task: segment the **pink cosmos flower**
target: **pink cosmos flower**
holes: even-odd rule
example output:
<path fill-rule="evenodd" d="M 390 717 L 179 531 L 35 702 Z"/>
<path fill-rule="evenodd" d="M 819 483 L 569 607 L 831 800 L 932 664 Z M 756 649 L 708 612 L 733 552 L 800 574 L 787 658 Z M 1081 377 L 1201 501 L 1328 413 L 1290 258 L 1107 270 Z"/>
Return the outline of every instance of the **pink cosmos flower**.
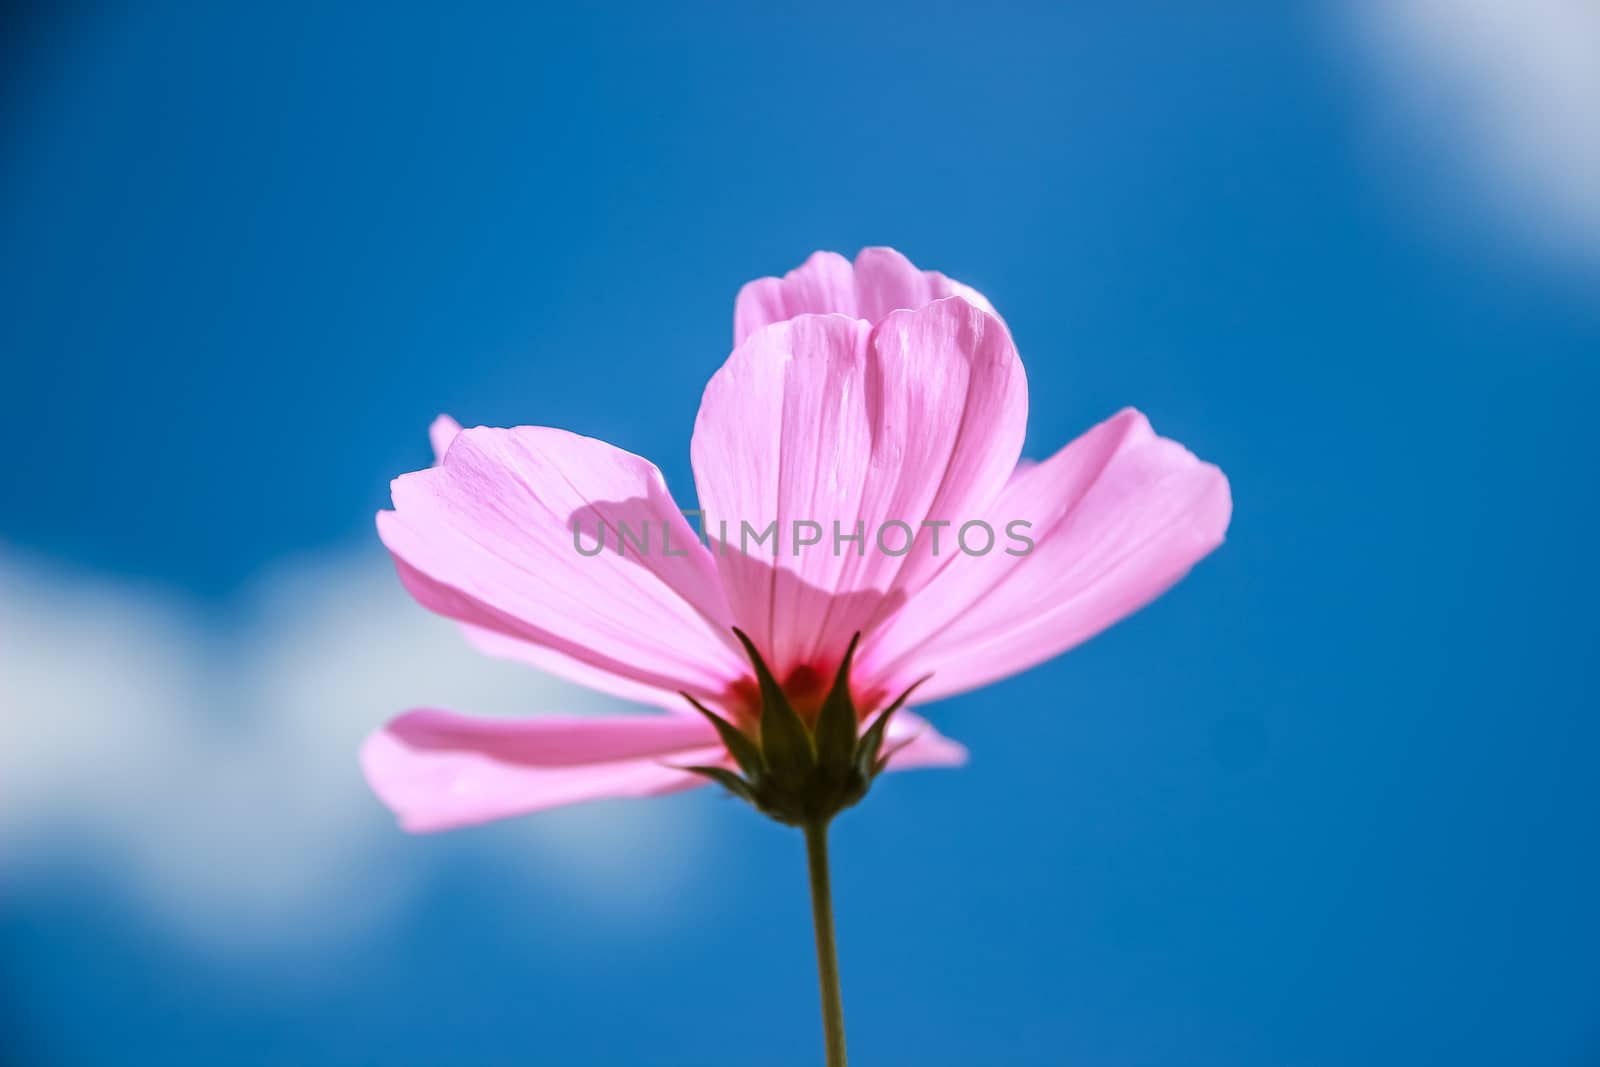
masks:
<path fill-rule="evenodd" d="M 1125 409 L 1042 462 L 1018 467 L 1029 397 L 1010 333 L 983 296 L 888 249 L 866 249 L 854 261 L 819 252 L 786 276 L 749 282 L 736 300 L 734 352 L 706 386 L 690 447 L 706 540 L 703 544 L 652 463 L 600 441 L 548 427 L 462 429 L 444 416 L 430 428 L 438 465 L 398 478 L 377 527 L 406 587 L 423 606 L 459 621 L 480 649 L 661 710 L 633 715 L 477 719 L 438 709 L 409 711 L 367 740 L 361 758 L 369 782 L 410 831 L 440 830 L 596 798 L 656 795 L 707 784 L 709 769 L 738 767 L 724 732 L 685 697 L 749 736 L 759 734 L 763 697 L 758 670 L 735 627 L 800 717 L 813 725 L 840 677 L 863 727 L 915 683 L 917 703 L 965 692 L 1034 666 L 1080 643 L 1154 599 L 1222 541 L 1232 509 L 1226 477 Z M 962 764 L 966 751 L 907 710 L 885 720 L 887 769 Z M 758 531 L 775 522 L 778 540 L 752 547 L 738 532 L 745 521 Z M 655 539 L 618 547 L 624 531 Z M 999 539 L 981 553 L 985 527 Z"/>

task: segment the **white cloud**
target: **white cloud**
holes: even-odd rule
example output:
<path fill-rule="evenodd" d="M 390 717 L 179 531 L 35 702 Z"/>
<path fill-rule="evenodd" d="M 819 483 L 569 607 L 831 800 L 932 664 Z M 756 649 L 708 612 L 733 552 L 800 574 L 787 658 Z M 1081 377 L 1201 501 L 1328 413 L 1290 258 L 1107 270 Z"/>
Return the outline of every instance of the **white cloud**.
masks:
<path fill-rule="evenodd" d="M 1434 140 L 1444 151 L 1436 178 L 1464 179 L 1463 185 L 1516 230 L 1548 247 L 1600 262 L 1600 4 L 1592 0 L 1356 0 L 1341 9 L 1354 13 L 1355 36 L 1381 76 L 1383 107 L 1401 117 L 1408 136 Z"/>
<path fill-rule="evenodd" d="M 65 863 L 83 865 L 199 947 L 223 952 L 298 950 L 373 931 L 403 915 L 427 846 L 401 833 L 366 788 L 356 764 L 357 745 L 367 732 L 409 706 L 439 706 L 485 714 L 601 710 L 607 701 L 519 666 L 474 653 L 452 626 L 410 603 L 381 553 L 289 565 L 267 576 L 238 609 L 218 618 L 153 589 L 46 570 L 0 554 L 0 868 L 9 879 Z M 660 908 L 693 864 L 695 826 L 689 804 L 618 801 L 527 820 L 523 830 L 478 835 L 471 847 L 493 850 L 493 868 L 573 889 L 589 910 L 612 916 Z"/>

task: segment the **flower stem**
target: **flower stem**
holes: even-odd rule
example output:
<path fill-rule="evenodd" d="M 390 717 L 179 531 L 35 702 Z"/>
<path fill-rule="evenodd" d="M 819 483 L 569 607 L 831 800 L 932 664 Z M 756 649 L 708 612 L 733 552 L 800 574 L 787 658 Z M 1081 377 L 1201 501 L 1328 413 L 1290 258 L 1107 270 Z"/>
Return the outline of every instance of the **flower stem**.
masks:
<path fill-rule="evenodd" d="M 825 1043 L 827 1067 L 847 1067 L 846 1046 L 833 913 L 827 842 L 828 820 L 818 819 L 803 826 L 807 849 Z"/>

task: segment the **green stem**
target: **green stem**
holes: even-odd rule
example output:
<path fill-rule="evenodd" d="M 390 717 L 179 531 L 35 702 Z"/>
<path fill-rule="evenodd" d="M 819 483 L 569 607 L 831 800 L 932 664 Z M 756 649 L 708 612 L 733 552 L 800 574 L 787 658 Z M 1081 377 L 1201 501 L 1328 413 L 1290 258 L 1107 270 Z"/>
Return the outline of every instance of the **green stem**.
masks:
<path fill-rule="evenodd" d="M 825 1043 L 827 1067 L 846 1067 L 846 1045 L 834 924 L 827 843 L 828 822 L 824 819 L 808 823 L 803 827 L 807 849 Z"/>

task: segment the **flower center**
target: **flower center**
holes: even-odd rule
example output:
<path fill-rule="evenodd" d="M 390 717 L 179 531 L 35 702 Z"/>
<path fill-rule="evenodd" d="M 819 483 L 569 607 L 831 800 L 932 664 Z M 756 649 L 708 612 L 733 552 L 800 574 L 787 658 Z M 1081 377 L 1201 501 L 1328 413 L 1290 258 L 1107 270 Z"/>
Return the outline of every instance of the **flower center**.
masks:
<path fill-rule="evenodd" d="M 781 822 L 817 828 L 865 795 L 871 783 L 889 762 L 883 746 L 891 716 L 910 696 L 915 684 L 875 716 L 864 731 L 860 726 L 877 708 L 882 696 L 870 692 L 871 702 L 858 706 L 850 676 L 852 659 L 861 634 L 854 634 L 830 682 L 824 672 L 809 664 L 788 669 L 781 680 L 769 669 L 760 653 L 744 631 L 733 629 L 751 661 L 754 676 L 732 683 L 723 695 L 724 714 L 712 711 L 685 691 L 684 698 L 712 724 L 739 773 L 724 764 L 684 768 L 714 780 Z"/>
<path fill-rule="evenodd" d="M 814 728 L 839 666 L 835 664 L 824 666 L 802 663 L 792 668 L 779 680 L 781 689 L 794 710 L 807 725 Z M 762 704 L 758 680 L 751 674 L 729 685 L 720 702 L 731 720 L 747 731 L 753 731 L 760 719 Z M 851 685 L 852 701 L 860 719 L 865 719 L 882 706 L 886 695 L 881 689 L 863 690 Z"/>

